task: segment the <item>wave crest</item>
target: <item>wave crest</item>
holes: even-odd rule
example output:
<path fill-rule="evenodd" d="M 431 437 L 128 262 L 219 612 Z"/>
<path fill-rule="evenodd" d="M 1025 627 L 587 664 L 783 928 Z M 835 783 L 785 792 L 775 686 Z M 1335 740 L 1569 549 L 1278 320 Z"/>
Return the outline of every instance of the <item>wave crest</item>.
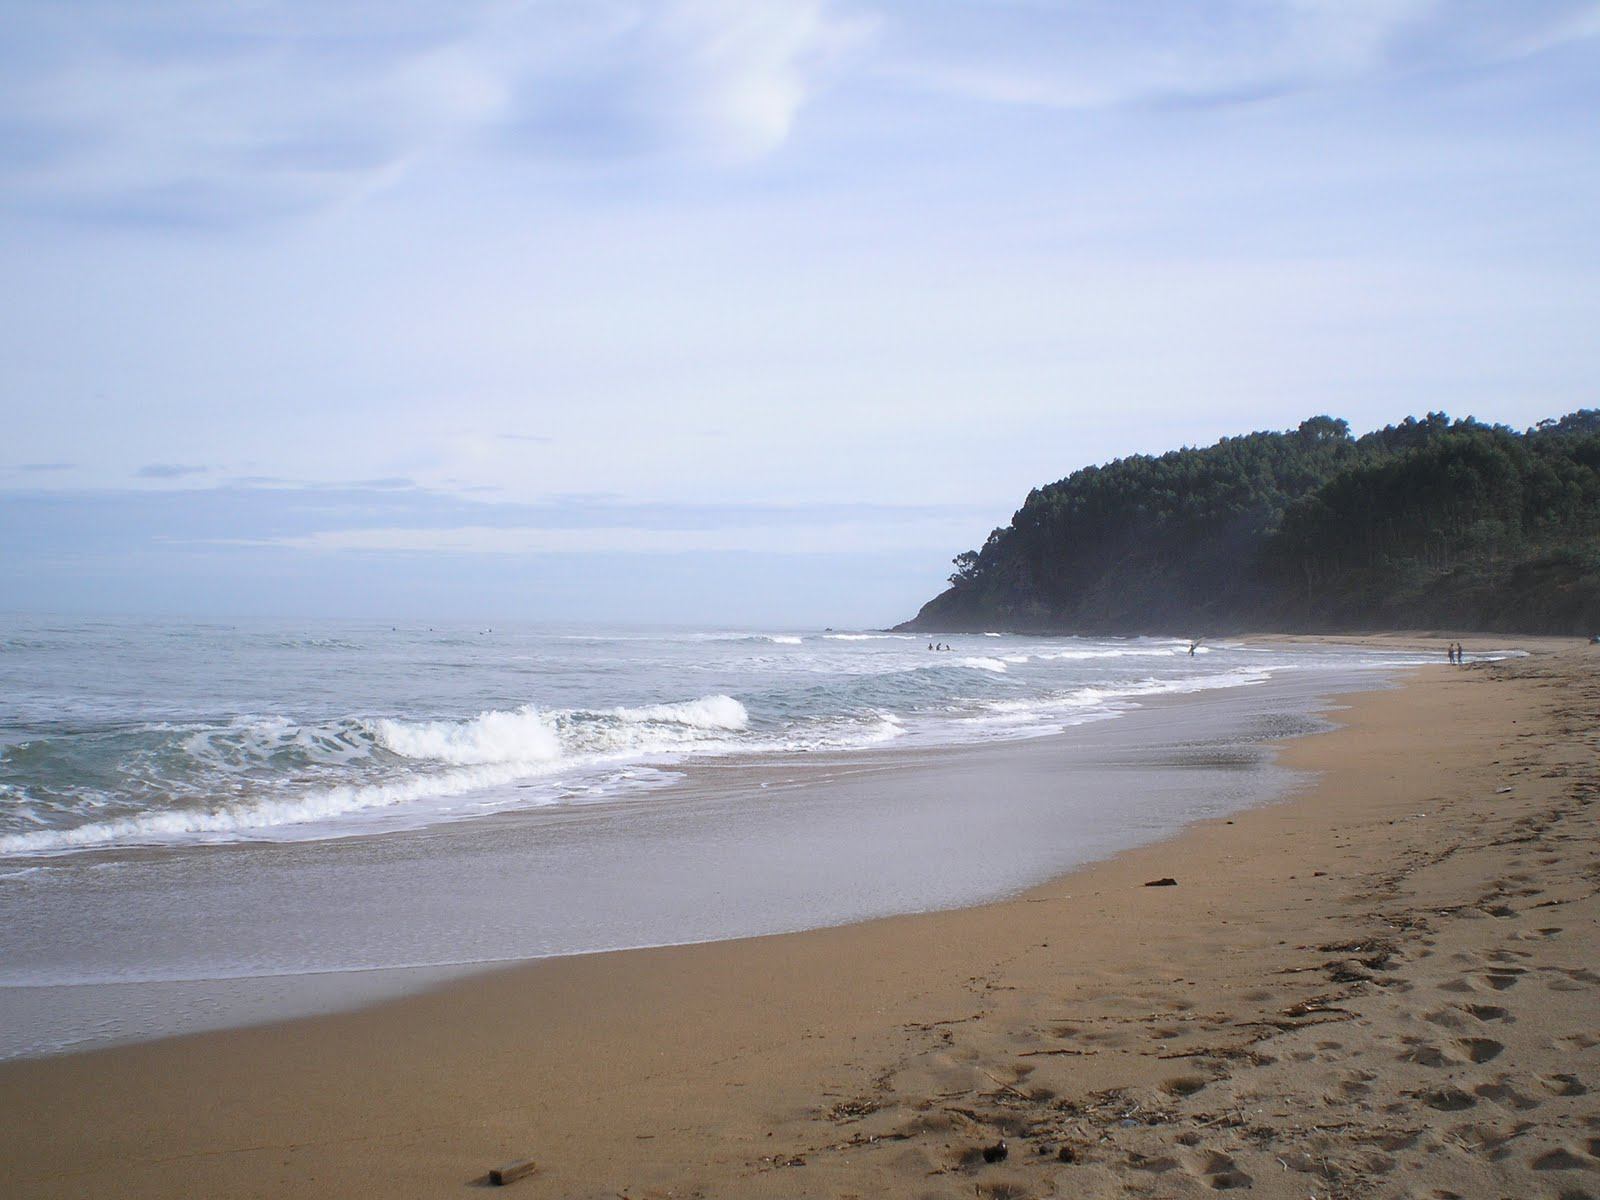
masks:
<path fill-rule="evenodd" d="M 526 705 L 513 711 L 489 710 L 468 721 L 405 722 L 382 718 L 371 723 L 372 738 L 383 748 L 409 759 L 436 761 L 460 766 L 494 764 L 539 764 L 558 760 L 562 752 L 558 735 L 534 706 Z"/>
<path fill-rule="evenodd" d="M 621 707 L 612 710 L 612 715 L 625 722 L 678 724 L 700 729 L 727 731 L 741 731 L 749 727 L 748 712 L 742 703 L 727 695 L 716 694 L 705 696 L 693 701 L 631 708 Z"/>
<path fill-rule="evenodd" d="M 970 668 L 996 673 L 1007 673 L 1008 669 L 1006 662 L 990 657 L 968 657 L 960 660 L 960 664 Z"/>

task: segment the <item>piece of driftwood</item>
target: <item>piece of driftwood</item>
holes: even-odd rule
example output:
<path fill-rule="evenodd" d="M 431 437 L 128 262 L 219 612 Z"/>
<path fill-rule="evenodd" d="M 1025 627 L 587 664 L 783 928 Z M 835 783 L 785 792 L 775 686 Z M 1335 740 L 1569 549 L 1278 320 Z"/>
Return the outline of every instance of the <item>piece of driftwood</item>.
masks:
<path fill-rule="evenodd" d="M 493 1186 L 505 1186 L 532 1173 L 536 1168 L 536 1161 L 532 1159 L 523 1159 L 489 1171 L 489 1183 Z"/>

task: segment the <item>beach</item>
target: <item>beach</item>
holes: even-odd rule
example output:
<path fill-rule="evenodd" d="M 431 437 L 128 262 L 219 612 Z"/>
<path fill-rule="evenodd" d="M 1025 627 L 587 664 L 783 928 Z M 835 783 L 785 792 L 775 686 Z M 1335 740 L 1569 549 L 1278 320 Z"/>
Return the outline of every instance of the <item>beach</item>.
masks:
<path fill-rule="evenodd" d="M 1334 730 L 1286 742 L 1278 761 L 1315 779 L 1280 801 L 1193 823 L 1174 837 L 1083 867 L 999 903 L 765 937 L 550 959 L 475 976 L 355 1012 L 0 1064 L 0 1109 L 9 1124 L 0 1169 L 14 1196 L 441 1196 L 486 1181 L 489 1169 L 532 1158 L 518 1194 L 571 1197 L 762 1196 L 1186 1196 L 1239 1188 L 1266 1197 L 1570 1197 L 1600 1194 L 1600 945 L 1600 838 L 1594 828 L 1600 647 L 1502 638 L 1531 652 L 1525 659 L 1412 668 L 1398 688 L 1343 697 Z"/>

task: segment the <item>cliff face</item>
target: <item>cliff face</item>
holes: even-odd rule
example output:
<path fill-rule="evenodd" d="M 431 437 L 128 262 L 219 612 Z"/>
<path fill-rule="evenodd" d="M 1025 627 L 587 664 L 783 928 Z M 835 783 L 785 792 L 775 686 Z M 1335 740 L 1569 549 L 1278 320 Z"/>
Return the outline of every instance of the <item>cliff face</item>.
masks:
<path fill-rule="evenodd" d="M 1007 527 L 996 529 L 981 549 L 958 555 L 950 586 L 900 629 L 1088 633 L 1220 633 L 1248 628 L 1307 629 L 1439 626 L 1586 635 L 1600 629 L 1600 412 L 1587 410 L 1523 433 L 1432 414 L 1353 440 L 1344 421 L 1318 416 L 1285 433 L 1254 433 L 1204 448 L 1122 460 L 1083 470 L 1031 493 Z"/>

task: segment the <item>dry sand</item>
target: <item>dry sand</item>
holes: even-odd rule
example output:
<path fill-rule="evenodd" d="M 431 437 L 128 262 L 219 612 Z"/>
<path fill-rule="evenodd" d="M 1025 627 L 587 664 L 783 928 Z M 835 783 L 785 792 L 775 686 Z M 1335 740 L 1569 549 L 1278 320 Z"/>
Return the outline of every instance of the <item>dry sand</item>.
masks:
<path fill-rule="evenodd" d="M 1536 645 L 1530 659 L 1452 669 L 1416 670 L 1402 689 L 1351 697 L 1341 730 L 1292 743 L 1285 761 L 1324 773 L 1314 787 L 1280 804 L 1203 825 L 992 907 L 742 942 L 558 960 L 511 969 L 365 1012 L 0 1066 L 0 1177 L 9 1196 L 448 1196 L 484 1182 L 487 1168 L 530 1156 L 540 1163 L 517 1194 L 558 1197 L 1177 1197 L 1245 1187 L 1259 1197 L 1600 1197 L 1600 809 L 1600 647 Z"/>

